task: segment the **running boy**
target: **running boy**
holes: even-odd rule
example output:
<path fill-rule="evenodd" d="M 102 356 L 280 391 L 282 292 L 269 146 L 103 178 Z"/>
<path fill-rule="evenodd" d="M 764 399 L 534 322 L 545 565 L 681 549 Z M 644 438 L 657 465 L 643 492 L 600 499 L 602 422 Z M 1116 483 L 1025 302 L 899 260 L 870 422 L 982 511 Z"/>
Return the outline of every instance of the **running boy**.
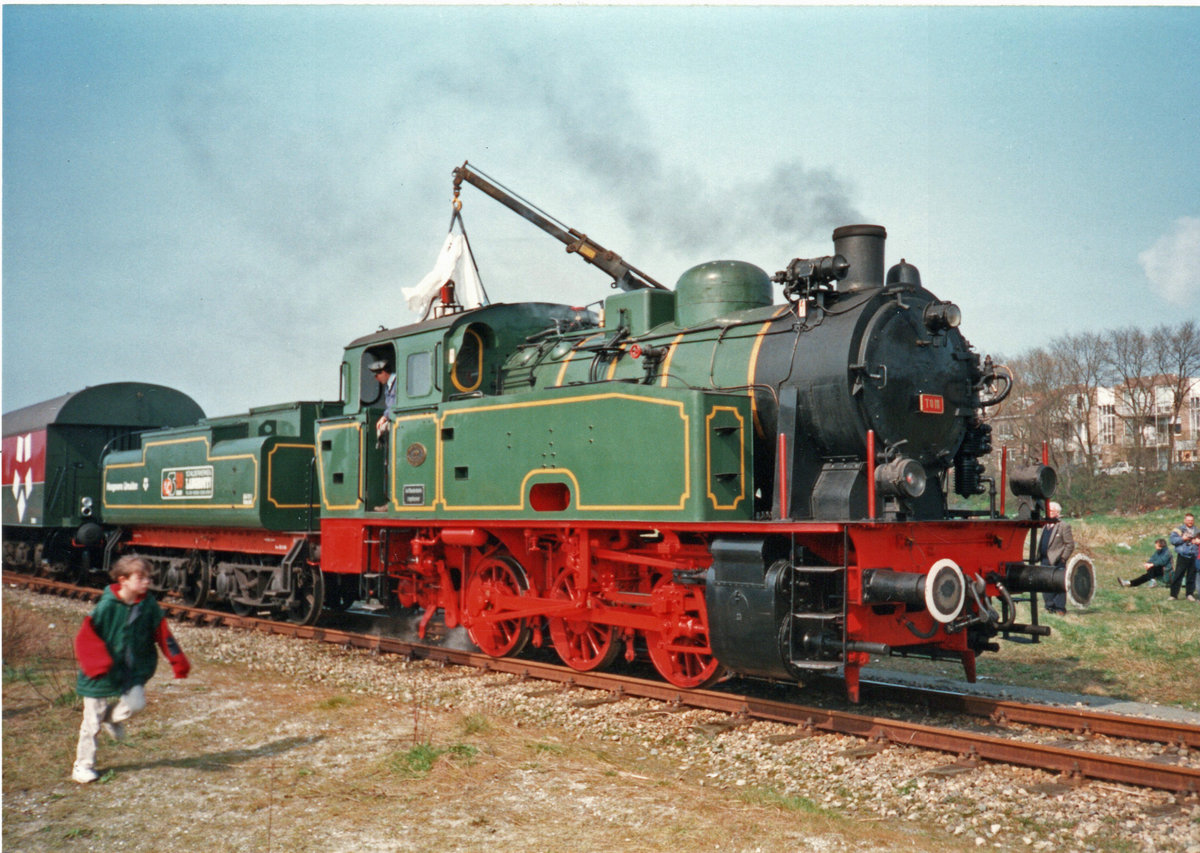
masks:
<path fill-rule="evenodd" d="M 77 679 L 77 691 L 84 701 L 83 715 L 72 778 L 77 782 L 86 784 L 99 778 L 94 766 L 98 735 L 102 728 L 118 741 L 124 737 L 123 721 L 144 708 L 146 703 L 144 685 L 153 675 L 157 666 L 156 642 L 170 662 L 176 678 L 186 678 L 191 666 L 170 632 L 161 609 L 149 591 L 151 566 L 144 558 L 129 555 L 119 559 L 110 571 L 114 583 L 106 588 L 97 606 L 85 620 L 75 639 L 75 652 L 80 668 Z"/>

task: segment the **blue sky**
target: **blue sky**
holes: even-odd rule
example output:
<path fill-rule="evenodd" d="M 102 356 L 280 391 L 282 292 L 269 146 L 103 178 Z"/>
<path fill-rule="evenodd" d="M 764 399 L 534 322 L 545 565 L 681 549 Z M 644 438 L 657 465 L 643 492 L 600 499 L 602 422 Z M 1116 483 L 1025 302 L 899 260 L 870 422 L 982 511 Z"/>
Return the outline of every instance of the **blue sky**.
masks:
<path fill-rule="evenodd" d="M 401 293 L 432 268 L 450 218 L 451 170 L 466 159 L 668 285 L 693 264 L 720 258 L 746 259 L 773 273 L 794 257 L 828 254 L 836 225 L 868 221 L 888 228 L 887 265 L 905 258 L 920 268 L 925 286 L 964 308 L 963 330 L 979 351 L 1011 356 L 1065 333 L 1200 318 L 1200 8 L 958 8 L 5 6 L 3 12 L 3 410 L 115 379 L 157 382 L 188 391 L 212 416 L 294 399 L 335 399 L 341 347 L 366 332 L 412 322 Z M 607 279 L 530 225 L 468 186 L 462 212 L 492 301 L 590 302 L 609 294 Z"/>

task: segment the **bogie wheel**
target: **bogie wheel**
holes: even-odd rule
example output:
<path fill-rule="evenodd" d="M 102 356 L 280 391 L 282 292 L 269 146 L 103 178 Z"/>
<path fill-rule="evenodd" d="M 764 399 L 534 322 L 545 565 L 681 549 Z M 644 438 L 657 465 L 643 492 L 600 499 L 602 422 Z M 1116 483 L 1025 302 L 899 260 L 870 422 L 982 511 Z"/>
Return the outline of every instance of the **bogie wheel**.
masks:
<path fill-rule="evenodd" d="M 514 560 L 508 557 L 492 555 L 483 558 L 473 570 L 465 595 L 465 621 L 471 640 L 486 654 L 493 657 L 501 657 L 518 654 L 529 640 L 531 632 L 526 620 L 520 617 L 511 619 L 497 618 L 503 611 L 503 598 L 524 596 L 528 589 L 528 581 L 522 567 Z"/>
<path fill-rule="evenodd" d="M 246 617 L 253 615 L 257 612 L 257 608 L 253 605 L 238 601 L 230 600 L 230 607 L 235 615 Z"/>
<path fill-rule="evenodd" d="M 568 615 L 548 618 L 548 626 L 556 651 L 565 664 L 574 669 L 581 671 L 603 670 L 612 664 L 620 650 L 617 627 L 595 623 L 585 618 L 575 618 Z M 580 590 L 575 572 L 567 570 L 561 574 L 551 590 L 550 598 L 570 600 L 582 607 L 586 602 L 586 591 Z"/>
<path fill-rule="evenodd" d="M 646 632 L 645 637 L 650 657 L 658 673 L 671 684 L 684 689 L 697 689 L 711 685 L 721 676 L 722 668 L 711 652 L 708 637 L 708 627 L 703 596 L 696 588 L 675 584 L 671 578 L 663 578 L 653 592 L 656 603 L 665 602 L 664 629 L 658 632 Z"/>
<path fill-rule="evenodd" d="M 183 604 L 192 607 L 203 607 L 207 602 L 211 578 L 211 570 L 208 561 L 199 556 L 193 555 L 185 568 L 185 576 L 183 586 L 178 590 Z"/>
<path fill-rule="evenodd" d="M 317 622 L 321 614 L 324 601 L 324 583 L 322 574 L 317 567 L 305 564 L 298 567 L 294 572 L 294 593 L 287 605 L 285 614 L 287 621 L 304 625 L 311 625 Z"/>

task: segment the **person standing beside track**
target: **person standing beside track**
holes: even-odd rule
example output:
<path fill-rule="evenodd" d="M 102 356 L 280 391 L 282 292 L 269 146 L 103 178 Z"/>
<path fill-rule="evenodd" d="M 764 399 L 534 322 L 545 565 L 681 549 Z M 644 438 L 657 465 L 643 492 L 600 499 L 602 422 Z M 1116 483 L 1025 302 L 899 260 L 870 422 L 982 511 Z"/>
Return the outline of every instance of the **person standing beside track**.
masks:
<path fill-rule="evenodd" d="M 1182 583 L 1188 601 L 1195 601 L 1198 553 L 1198 543 L 1200 543 L 1200 531 L 1196 528 L 1194 514 L 1186 513 L 1182 524 L 1171 531 L 1169 535 L 1170 542 L 1175 549 L 1176 557 L 1175 571 L 1171 581 L 1170 598 L 1178 601 Z"/>
<path fill-rule="evenodd" d="M 1048 522 L 1042 529 L 1039 540 L 1038 553 L 1040 564 L 1047 566 L 1065 566 L 1075 549 L 1075 545 L 1070 525 L 1061 521 L 1061 504 L 1051 501 L 1047 508 Z M 1045 607 L 1050 614 L 1066 615 L 1066 591 L 1051 593 L 1043 593 Z"/>

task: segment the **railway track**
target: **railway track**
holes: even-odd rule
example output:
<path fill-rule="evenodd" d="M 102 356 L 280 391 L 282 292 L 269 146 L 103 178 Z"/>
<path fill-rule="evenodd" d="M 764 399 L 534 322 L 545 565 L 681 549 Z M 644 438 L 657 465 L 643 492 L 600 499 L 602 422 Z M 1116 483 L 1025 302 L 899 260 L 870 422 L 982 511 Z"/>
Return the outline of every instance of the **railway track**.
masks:
<path fill-rule="evenodd" d="M 723 690 L 682 690 L 664 682 L 618 674 L 580 672 L 564 666 L 527 659 L 494 659 L 481 653 L 425 644 L 387 636 L 320 626 L 305 626 L 218 611 L 195 609 L 166 600 L 161 606 L 176 618 L 199 625 L 224 626 L 317 641 L 478 669 L 482 673 L 505 673 L 515 681 L 536 680 L 600 692 L 589 704 L 619 701 L 626 697 L 648 698 L 675 706 L 717 711 L 729 715 L 728 729 L 756 719 L 794 725 L 796 738 L 826 733 L 849 735 L 866 740 L 865 753 L 895 745 L 912 746 L 955 756 L 945 772 L 965 771 L 981 762 L 997 762 L 1057 772 L 1067 785 L 1095 780 L 1169 791 L 1182 800 L 1200 796 L 1200 768 L 1187 764 L 1187 752 L 1200 750 L 1200 726 L 1072 708 L 1030 704 L 944 691 L 871 682 L 872 696 L 885 691 L 887 699 L 982 719 L 999 734 L 970 731 L 792 703 Z M 4 573 L 3 582 L 46 593 L 80 599 L 95 599 L 100 591 L 40 578 Z M 1099 739 L 1119 739 L 1162 744 L 1163 750 L 1151 760 L 1114 755 L 1083 748 Z M 1066 731 L 1080 738 L 1069 745 L 1032 742 L 1004 735 L 1004 728 L 1023 726 Z"/>

